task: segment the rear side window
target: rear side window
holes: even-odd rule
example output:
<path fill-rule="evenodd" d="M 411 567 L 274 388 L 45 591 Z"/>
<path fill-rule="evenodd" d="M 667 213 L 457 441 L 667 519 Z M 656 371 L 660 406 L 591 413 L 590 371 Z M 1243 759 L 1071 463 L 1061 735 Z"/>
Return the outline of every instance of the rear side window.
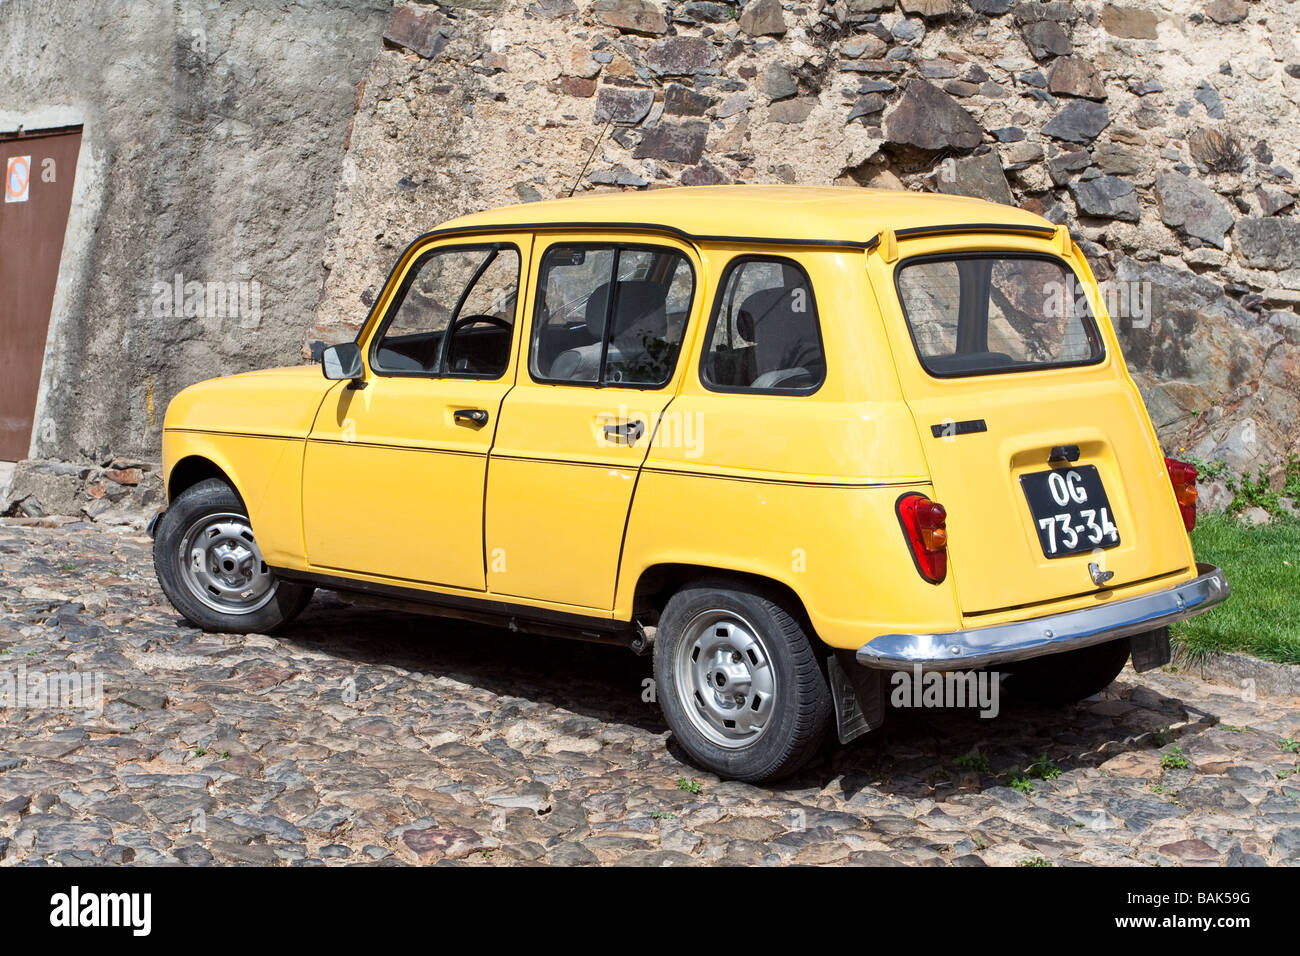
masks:
<path fill-rule="evenodd" d="M 895 274 L 898 294 L 919 359 L 926 370 L 935 376 L 962 376 L 1094 364 L 1105 357 L 1100 337 L 1080 284 L 1065 263 L 1049 256 L 977 255 L 928 257 L 905 261 Z"/>
<path fill-rule="evenodd" d="M 701 377 L 706 387 L 716 391 L 746 391 L 785 394 L 808 394 L 818 389 L 825 379 L 826 365 L 813 291 L 807 275 L 800 266 L 788 258 L 748 257 L 732 261 L 727 270 L 714 308 L 701 365 Z"/>
<path fill-rule="evenodd" d="M 554 245 L 546 251 L 541 263 L 529 368 L 534 380 L 555 384 L 604 385 L 655 388 L 665 386 L 673 374 L 693 296 L 694 276 L 689 259 L 671 248 L 591 245 Z"/>

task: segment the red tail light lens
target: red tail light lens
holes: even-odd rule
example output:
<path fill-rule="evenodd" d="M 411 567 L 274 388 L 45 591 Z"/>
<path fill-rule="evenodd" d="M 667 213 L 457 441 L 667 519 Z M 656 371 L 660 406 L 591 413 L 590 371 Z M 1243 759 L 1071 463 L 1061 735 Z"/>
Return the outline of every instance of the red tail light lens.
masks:
<path fill-rule="evenodd" d="M 919 573 L 927 580 L 933 583 L 941 583 L 946 576 L 947 562 L 947 549 L 946 512 L 943 506 L 918 493 L 911 493 L 900 497 L 896 506 L 899 519 Z"/>
<path fill-rule="evenodd" d="M 1198 474 L 1196 467 L 1189 463 L 1170 458 L 1165 458 L 1165 463 L 1185 527 L 1188 532 L 1194 529 L 1196 521 L 1196 506 L 1198 491 L 1196 485 Z"/>

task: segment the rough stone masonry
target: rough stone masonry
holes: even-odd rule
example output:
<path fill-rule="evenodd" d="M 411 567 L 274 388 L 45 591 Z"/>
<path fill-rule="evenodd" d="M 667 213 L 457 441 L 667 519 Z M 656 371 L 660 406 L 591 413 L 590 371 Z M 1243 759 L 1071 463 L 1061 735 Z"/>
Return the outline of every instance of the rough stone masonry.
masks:
<path fill-rule="evenodd" d="M 1127 5 L 999 0 L 842 0 L 833 4 L 627 0 L 503 2 L 477 0 L 467 6 L 408 4 L 396 7 L 360 93 L 325 250 L 325 293 L 307 343 L 338 341 L 355 329 L 404 243 L 435 222 L 482 207 L 593 190 L 644 189 L 678 184 L 780 182 L 944 191 L 1023 206 L 1069 227 L 1083 242 L 1099 278 L 1130 301 L 1109 300 L 1129 359 L 1167 450 L 1226 461 L 1236 472 L 1274 465 L 1297 446 L 1293 423 L 1300 412 L 1300 252 L 1300 218 L 1295 215 L 1300 119 L 1300 3 L 1144 2 Z M 436 30 L 440 42 L 422 47 L 420 30 Z"/>
<path fill-rule="evenodd" d="M 325 2 L 308 13 L 271 0 L 181 3 L 175 19 L 143 13 L 143 4 L 81 5 L 58 14 L 17 0 L 0 8 L 0 99 L 25 107 L 51 98 L 86 103 L 88 143 L 96 119 L 114 128 L 100 138 L 104 201 L 79 299 L 81 323 L 53 359 L 64 363 L 56 436 L 38 454 L 80 461 L 156 457 L 164 403 L 183 385 L 210 375 L 309 359 L 318 346 L 351 336 L 406 242 L 451 216 L 491 206 L 585 192 L 688 184 L 782 182 L 945 191 L 1020 205 L 1071 227 L 1105 282 L 1125 351 L 1168 452 L 1224 461 L 1236 472 L 1274 467 L 1299 447 L 1292 424 L 1300 417 L 1300 216 L 1296 212 L 1300 133 L 1300 4 L 1294 0 L 1131 0 L 1127 4 L 986 0 L 846 0 L 830 3 L 615 0 L 447 0 L 443 3 Z M 262 282 L 261 324 L 151 315 L 149 289 L 175 274 L 230 279 L 235 265 Z M 83 55 L 80 34 L 105 28 L 112 19 L 117 48 L 95 47 L 94 58 L 148 65 L 124 88 L 111 69 L 99 85 L 61 79 L 52 98 L 41 83 Z M 205 51 L 192 51 L 194 29 L 204 29 Z M 227 189 L 232 162 L 242 186 Z"/>

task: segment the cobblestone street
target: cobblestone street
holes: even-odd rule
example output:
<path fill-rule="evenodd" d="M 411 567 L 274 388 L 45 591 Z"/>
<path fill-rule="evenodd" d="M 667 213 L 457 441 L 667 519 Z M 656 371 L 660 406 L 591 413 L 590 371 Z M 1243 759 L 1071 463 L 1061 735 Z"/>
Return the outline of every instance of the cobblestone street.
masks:
<path fill-rule="evenodd" d="M 1176 865 L 1295 863 L 1300 857 L 1300 778 L 1293 741 L 1300 736 L 1300 700 L 1257 699 L 1187 672 L 1125 673 L 1104 697 L 1061 711 L 1036 710 L 1005 695 L 1000 716 L 982 720 L 976 712 L 895 711 L 883 731 L 827 752 L 795 778 L 770 789 L 719 781 L 679 760 L 656 706 L 641 699 L 651 662 L 616 648 L 537 638 L 361 606 L 321 593 L 298 621 L 278 637 L 207 635 L 186 626 L 166 602 L 155 582 L 147 536 L 82 524 L 0 522 L 0 674 L 11 689 L 34 674 L 103 676 L 102 714 L 35 706 L 0 710 L 0 867 L 31 862 L 318 864 L 420 862 L 587 864 L 811 863 L 1014 865 L 1018 863 Z"/>

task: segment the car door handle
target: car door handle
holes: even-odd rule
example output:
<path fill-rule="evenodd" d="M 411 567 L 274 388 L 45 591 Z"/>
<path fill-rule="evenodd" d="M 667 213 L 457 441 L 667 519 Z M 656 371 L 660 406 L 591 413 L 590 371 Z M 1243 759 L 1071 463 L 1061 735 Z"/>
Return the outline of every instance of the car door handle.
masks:
<path fill-rule="evenodd" d="M 626 444 L 630 446 L 634 445 L 644 432 L 645 424 L 641 421 L 635 421 L 604 425 L 604 433 L 607 441 Z"/>
<path fill-rule="evenodd" d="M 453 419 L 457 424 L 464 423 L 470 424 L 474 427 L 481 427 L 487 423 L 489 419 L 488 411 L 481 409 L 458 409 L 453 412 Z"/>

